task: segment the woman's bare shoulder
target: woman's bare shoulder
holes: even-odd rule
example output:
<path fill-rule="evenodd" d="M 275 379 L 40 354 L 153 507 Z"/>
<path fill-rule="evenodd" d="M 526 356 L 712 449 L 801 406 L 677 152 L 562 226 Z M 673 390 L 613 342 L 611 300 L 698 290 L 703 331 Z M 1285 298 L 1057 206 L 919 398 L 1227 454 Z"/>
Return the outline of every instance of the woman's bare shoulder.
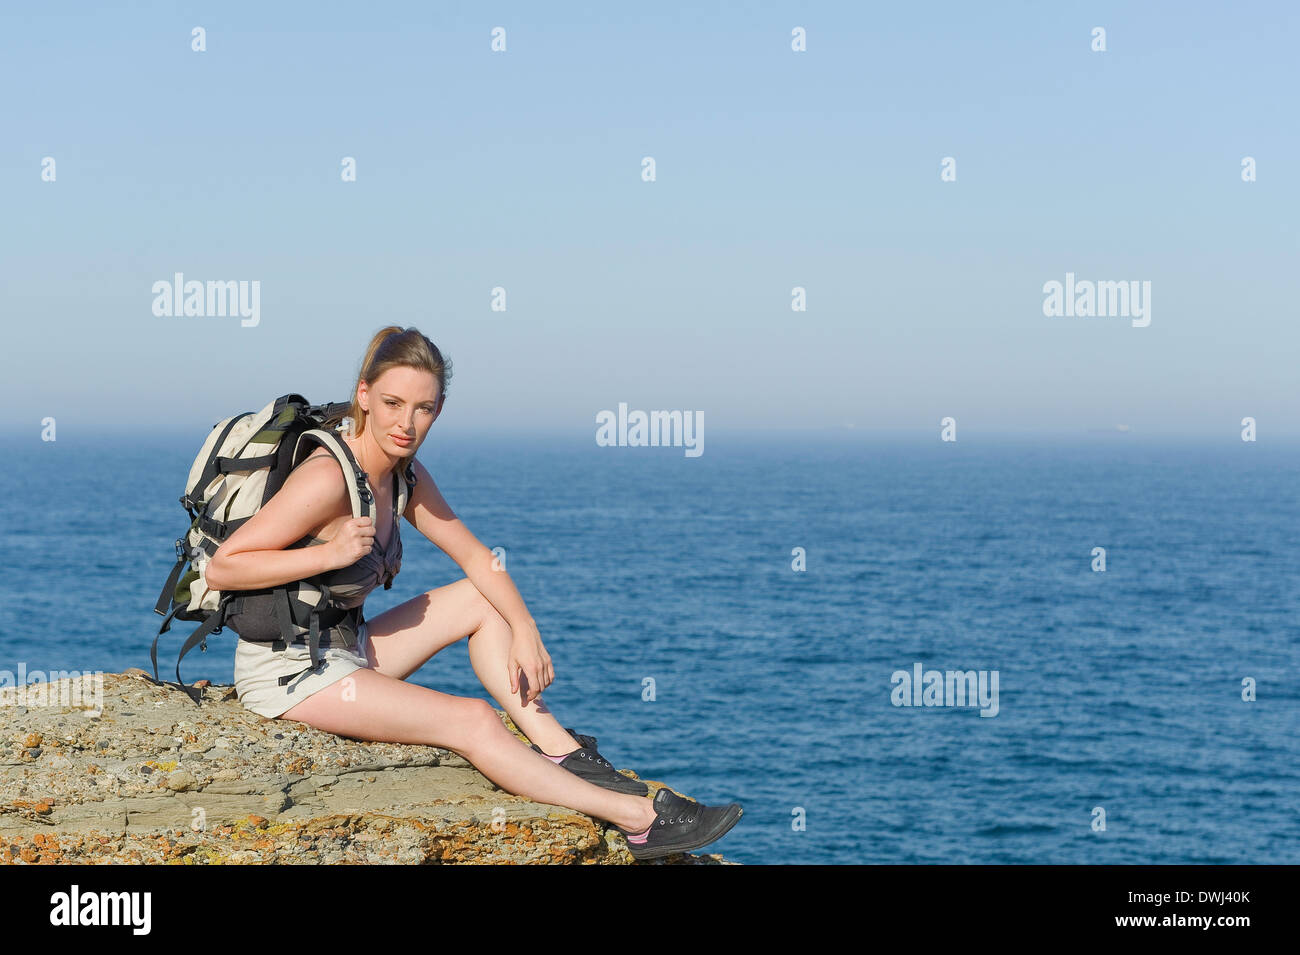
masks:
<path fill-rule="evenodd" d="M 348 497 L 347 488 L 342 471 L 332 453 L 322 447 L 302 460 L 290 473 L 281 491 L 292 488 L 290 496 L 303 493 L 314 501 L 323 498 L 329 502 L 346 504 Z M 272 499 L 279 496 L 278 492 Z"/>
<path fill-rule="evenodd" d="M 314 533 L 342 514 L 351 512 L 345 481 L 337 464 L 322 463 L 321 458 L 314 455 L 303 461 L 290 472 L 284 483 L 245 525 L 237 530 L 227 543 L 236 542 L 231 551 L 274 549 L 284 549 L 305 536 Z M 323 457 L 332 460 L 332 456 L 326 451 Z M 241 540 L 235 542 L 236 534 Z"/>

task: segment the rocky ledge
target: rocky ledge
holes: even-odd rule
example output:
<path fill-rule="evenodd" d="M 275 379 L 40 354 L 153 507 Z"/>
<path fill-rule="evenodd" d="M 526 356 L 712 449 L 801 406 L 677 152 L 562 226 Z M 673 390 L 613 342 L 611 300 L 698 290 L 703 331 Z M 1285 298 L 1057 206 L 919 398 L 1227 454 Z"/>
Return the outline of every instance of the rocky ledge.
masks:
<path fill-rule="evenodd" d="M 363 742 L 321 732 L 301 722 L 266 719 L 241 706 L 232 687 L 199 684 L 205 698 L 199 708 L 173 684 L 157 684 L 142 669 L 103 675 L 102 701 L 59 693 L 61 681 L 47 683 L 45 698 L 17 697 L 18 687 L 0 688 L 0 713 L 6 717 L 0 747 L 0 864 L 102 863 L 177 864 L 336 863 L 506 863 L 634 864 L 623 837 L 606 822 L 563 807 L 537 803 L 502 791 L 457 753 L 429 746 Z M 719 855 L 681 854 L 656 864 L 729 864 Z M 524 738 L 505 713 L 498 711 L 511 731 Z M 652 792 L 664 784 L 646 780 Z"/>

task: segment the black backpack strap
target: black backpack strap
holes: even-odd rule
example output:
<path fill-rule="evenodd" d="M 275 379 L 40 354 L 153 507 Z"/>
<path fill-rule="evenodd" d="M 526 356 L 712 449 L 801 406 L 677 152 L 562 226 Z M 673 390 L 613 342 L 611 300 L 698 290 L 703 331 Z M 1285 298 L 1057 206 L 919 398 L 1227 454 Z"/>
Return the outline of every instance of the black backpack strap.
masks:
<path fill-rule="evenodd" d="M 220 631 L 235 592 L 223 594 L 218 606 L 187 639 L 178 656 L 176 668 L 177 682 L 196 704 L 200 705 L 202 691 L 194 690 L 184 684 L 180 674 L 180 663 L 184 656 L 196 645 L 202 644 L 201 650 L 206 652 L 206 638 L 209 634 Z"/>
<path fill-rule="evenodd" d="M 311 614 L 309 628 L 309 652 L 311 664 L 310 669 L 315 670 L 320 664 L 319 648 L 320 632 L 320 612 L 327 608 L 330 596 L 330 590 L 327 584 L 322 582 L 318 584 L 321 595 L 321 599 Z"/>
<path fill-rule="evenodd" d="M 222 432 L 212 446 L 213 451 L 200 476 L 193 486 L 193 493 L 200 494 L 219 472 L 219 460 L 218 454 L 220 448 L 235 425 L 244 418 L 251 416 L 254 412 L 243 412 L 230 418 Z M 181 502 L 189 510 L 198 508 L 203 502 L 189 498 L 189 490 L 180 498 Z"/>
<path fill-rule="evenodd" d="M 151 648 L 151 659 L 155 682 L 161 682 L 158 675 L 157 656 L 157 648 L 158 642 L 162 634 L 168 630 L 170 626 L 170 622 L 183 605 L 179 605 L 174 607 L 166 616 L 160 629 L 154 639 Z"/>
<path fill-rule="evenodd" d="M 277 462 L 277 455 L 275 451 L 261 456 L 249 458 L 235 457 L 219 457 L 215 459 L 216 470 L 223 474 L 255 470 L 263 468 L 273 467 Z"/>
<path fill-rule="evenodd" d="M 304 673 L 311 671 L 314 667 L 309 667 L 292 674 L 280 677 L 278 680 L 279 685 L 284 686 Z"/>
<path fill-rule="evenodd" d="M 167 616 L 169 621 L 168 608 L 173 602 L 175 590 L 177 584 L 185 566 L 190 559 L 185 547 L 185 538 L 175 540 L 177 560 L 170 573 L 157 601 L 154 609 L 157 614 Z M 160 634 L 166 630 L 168 626 L 165 622 Z"/>
<path fill-rule="evenodd" d="M 151 660 L 155 682 L 161 682 L 158 675 L 157 658 L 157 646 L 162 634 L 168 632 L 172 619 L 181 611 L 187 609 L 187 602 L 175 603 L 175 589 L 181 570 L 190 559 L 184 548 L 185 541 L 183 537 L 175 542 L 178 559 L 172 571 L 155 607 L 155 612 L 166 615 L 151 645 Z M 166 608 L 171 604 L 170 613 Z"/>
<path fill-rule="evenodd" d="M 329 590 L 327 585 L 321 584 L 322 599 L 320 604 L 313 608 L 310 614 L 308 643 L 310 659 L 310 666 L 293 674 L 283 676 L 278 679 L 279 685 L 283 686 L 304 673 L 318 669 L 321 661 L 319 654 L 320 629 L 320 614 L 328 598 Z"/>
<path fill-rule="evenodd" d="M 308 647 L 312 665 L 294 673 L 278 678 L 279 685 L 284 686 L 304 673 L 317 670 L 323 662 L 319 654 L 320 633 L 324 630 L 335 626 L 344 638 L 344 646 L 353 647 L 357 646 L 360 627 L 364 617 L 360 606 L 341 611 L 324 606 L 329 596 L 328 586 L 321 585 L 323 596 L 322 604 L 312 609 L 310 616 Z"/>

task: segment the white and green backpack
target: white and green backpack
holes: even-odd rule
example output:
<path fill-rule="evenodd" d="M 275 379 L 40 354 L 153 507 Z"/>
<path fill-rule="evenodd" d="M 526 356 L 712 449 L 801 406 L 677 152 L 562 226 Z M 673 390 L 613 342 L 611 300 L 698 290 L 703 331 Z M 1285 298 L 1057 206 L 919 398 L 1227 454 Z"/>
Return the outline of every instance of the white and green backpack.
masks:
<path fill-rule="evenodd" d="M 291 472 L 318 443 L 332 453 L 342 468 L 355 518 L 374 517 L 373 499 L 365 473 L 340 435 L 341 427 L 328 425 L 345 415 L 350 403 L 311 405 L 300 395 L 290 393 L 274 400 L 259 411 L 239 413 L 215 424 L 195 457 L 180 501 L 192 520 L 188 531 L 175 542 L 176 560 L 154 609 L 165 618 L 151 648 L 154 677 L 157 681 L 157 640 L 169 629 L 172 618 L 201 622 L 184 644 L 177 659 L 177 683 L 198 704 L 203 694 L 183 684 L 179 661 L 197 644 L 205 652 L 207 635 L 220 632 L 233 613 L 275 621 L 275 625 L 239 634 L 243 639 L 290 642 L 307 639 L 313 670 L 319 663 L 319 633 L 332 626 L 353 646 L 361 620 L 359 607 L 344 609 L 333 604 L 325 581 L 313 577 L 263 590 L 222 592 L 207 586 L 204 569 L 222 542 L 259 510 L 283 485 Z M 404 510 L 415 477 L 410 463 L 396 485 L 395 509 L 399 516 Z M 391 587 L 391 575 L 383 584 Z"/>

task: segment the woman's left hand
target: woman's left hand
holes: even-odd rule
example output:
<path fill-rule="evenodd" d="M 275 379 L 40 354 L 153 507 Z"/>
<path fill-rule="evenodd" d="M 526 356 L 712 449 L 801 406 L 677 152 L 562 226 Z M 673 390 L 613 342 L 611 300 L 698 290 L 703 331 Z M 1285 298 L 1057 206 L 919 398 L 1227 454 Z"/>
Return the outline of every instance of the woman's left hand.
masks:
<path fill-rule="evenodd" d="M 519 692 L 519 675 L 521 668 L 527 683 L 527 696 L 523 703 L 528 704 L 554 681 L 554 671 L 551 658 L 543 644 L 536 626 L 532 623 L 523 627 L 512 627 L 512 637 L 508 664 L 512 694 Z"/>

